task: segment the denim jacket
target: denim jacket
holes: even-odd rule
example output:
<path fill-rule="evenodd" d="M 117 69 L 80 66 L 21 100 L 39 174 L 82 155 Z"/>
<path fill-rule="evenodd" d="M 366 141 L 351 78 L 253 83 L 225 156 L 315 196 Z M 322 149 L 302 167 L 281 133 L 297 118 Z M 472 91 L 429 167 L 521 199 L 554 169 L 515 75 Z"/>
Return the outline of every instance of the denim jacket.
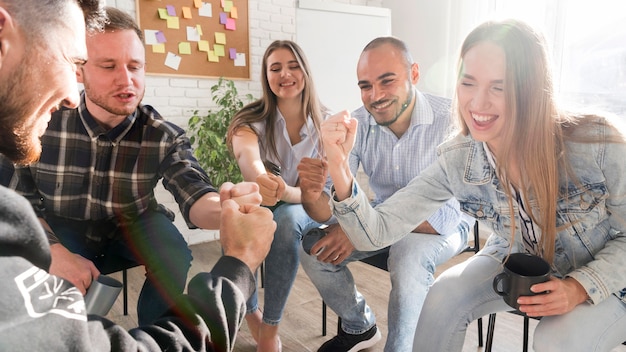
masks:
<path fill-rule="evenodd" d="M 400 239 L 452 197 L 456 197 L 463 212 L 477 219 L 483 227 L 493 231 L 480 255 L 490 255 L 500 262 L 510 251 L 521 252 L 524 248 L 520 229 L 516 227 L 514 241 L 511 247 L 511 215 L 504 190 L 488 160 L 482 144 L 467 136 L 459 135 L 441 145 L 438 150 L 438 160 L 404 187 L 374 209 L 370 206 L 364 193 L 354 180 L 351 197 L 339 202 L 332 197 L 331 202 L 333 211 L 349 238 L 358 250 L 371 250 L 386 246 Z M 552 274 L 557 277 L 574 277 L 586 290 L 592 303 L 596 304 L 612 294 L 618 295 L 625 303 L 626 285 L 626 171 L 626 144 L 606 142 L 607 134 L 615 132 L 604 124 L 592 124 L 585 127 L 585 135 L 599 139 L 602 143 L 584 143 L 568 142 L 566 146 L 573 174 L 577 176 L 577 180 L 568 180 L 562 171 L 560 183 L 562 198 L 557 201 L 557 234 Z M 515 223 L 520 224 L 516 202 L 514 205 Z"/>

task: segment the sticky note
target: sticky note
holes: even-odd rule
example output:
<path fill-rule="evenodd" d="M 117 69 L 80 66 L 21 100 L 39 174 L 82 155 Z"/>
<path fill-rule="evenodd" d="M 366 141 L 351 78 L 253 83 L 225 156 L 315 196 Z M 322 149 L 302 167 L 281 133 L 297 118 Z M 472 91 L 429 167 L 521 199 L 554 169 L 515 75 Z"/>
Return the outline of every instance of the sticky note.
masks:
<path fill-rule="evenodd" d="M 220 44 L 216 44 L 212 47 L 214 48 L 214 52 L 216 56 L 225 56 L 225 49 L 224 45 Z"/>
<path fill-rule="evenodd" d="M 176 16 L 176 11 L 174 6 L 172 5 L 166 5 L 167 13 L 169 16 Z"/>
<path fill-rule="evenodd" d="M 157 38 L 156 33 L 159 31 L 157 30 L 150 30 L 146 29 L 145 31 L 144 29 L 144 41 L 146 45 L 152 45 L 157 44 L 159 43 Z"/>
<path fill-rule="evenodd" d="M 175 70 L 178 70 L 180 64 L 182 59 L 181 57 L 171 52 L 168 52 L 165 61 L 165 66 L 169 67 Z"/>
<path fill-rule="evenodd" d="M 179 54 L 190 55 L 191 53 L 191 44 L 188 42 L 180 42 L 179 45 Z"/>
<path fill-rule="evenodd" d="M 182 7 L 183 18 L 187 19 L 191 19 L 192 18 L 192 14 L 191 9 L 190 7 Z"/>
<path fill-rule="evenodd" d="M 215 42 L 218 44 L 226 44 L 226 37 L 225 33 L 221 32 L 215 32 Z"/>
<path fill-rule="evenodd" d="M 220 18 L 219 23 L 222 24 L 226 24 L 227 20 L 227 18 L 228 18 L 226 13 L 222 12 L 221 11 L 219 16 Z"/>
<path fill-rule="evenodd" d="M 179 19 L 178 17 L 168 17 L 167 20 L 167 28 L 172 29 L 178 29 L 180 28 Z"/>
<path fill-rule="evenodd" d="M 237 53 L 235 48 L 230 48 L 229 51 L 229 58 L 234 60 L 236 57 Z"/>
<path fill-rule="evenodd" d="M 156 34 L 157 42 L 159 43 L 163 43 L 167 42 L 165 35 L 162 31 L 158 31 Z"/>
<path fill-rule="evenodd" d="M 200 36 L 198 32 L 196 27 L 192 27 L 188 26 L 186 27 L 187 37 L 187 41 L 191 41 L 196 42 L 200 40 Z"/>
<path fill-rule="evenodd" d="M 238 12 L 237 7 L 233 6 L 230 11 L 230 17 L 236 19 L 238 18 Z"/>
<path fill-rule="evenodd" d="M 159 18 L 165 20 L 169 17 L 171 17 L 168 14 L 167 9 L 163 8 L 158 8 L 158 10 Z"/>
<path fill-rule="evenodd" d="M 231 30 L 236 30 L 236 23 L 234 19 L 230 18 L 228 18 L 226 23 L 225 26 L 226 29 Z"/>
<path fill-rule="evenodd" d="M 203 34 L 202 26 L 199 23 L 196 27 L 196 29 L 199 35 L 202 36 Z"/>
<path fill-rule="evenodd" d="M 225 1 L 223 1 L 223 7 L 225 12 L 230 12 L 230 11 L 233 6 L 233 2 L 229 0 Z"/>
<path fill-rule="evenodd" d="M 194 7 L 198 9 L 201 8 L 203 3 L 202 0 L 194 0 Z"/>
<path fill-rule="evenodd" d="M 209 51 L 207 55 L 208 55 L 208 61 L 211 62 L 219 62 L 219 58 L 213 51 Z"/>
<path fill-rule="evenodd" d="M 208 3 L 202 3 L 202 5 L 199 9 L 199 16 L 206 17 L 212 17 L 212 4 Z"/>
<path fill-rule="evenodd" d="M 207 52 L 210 50 L 210 46 L 208 41 L 206 40 L 201 40 L 199 41 L 198 42 L 198 50 L 200 51 Z"/>
<path fill-rule="evenodd" d="M 155 53 L 165 53 L 165 44 L 156 44 L 152 45 L 152 52 Z"/>
<path fill-rule="evenodd" d="M 234 62 L 234 66 L 246 66 L 246 54 L 242 53 L 238 53 L 235 55 L 237 55 L 235 60 Z"/>

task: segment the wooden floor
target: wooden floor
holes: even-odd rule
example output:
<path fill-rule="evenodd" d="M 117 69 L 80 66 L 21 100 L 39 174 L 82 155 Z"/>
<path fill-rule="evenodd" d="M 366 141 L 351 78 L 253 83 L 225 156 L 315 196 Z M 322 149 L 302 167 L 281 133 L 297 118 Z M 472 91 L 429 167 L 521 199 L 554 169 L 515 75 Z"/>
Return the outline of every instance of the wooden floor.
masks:
<path fill-rule="evenodd" d="M 280 334 L 284 352 L 316 351 L 323 342 L 335 335 L 337 318 L 329 309 L 328 320 L 329 333 L 325 337 L 321 335 L 322 326 L 321 315 L 322 301 L 317 291 L 301 268 L 300 268 L 280 326 Z M 387 323 L 386 310 L 390 285 L 388 272 L 358 262 L 350 264 L 357 286 L 377 316 L 378 325 L 384 338 L 387 333 Z M 493 350 L 495 352 L 516 352 L 522 350 L 522 317 L 507 313 L 498 314 Z M 137 296 L 143 282 L 144 276 L 143 268 L 139 267 L 129 270 L 129 316 L 122 315 L 122 294 L 117 300 L 108 317 L 126 328 L 133 328 L 137 323 L 135 311 Z M 209 271 L 221 253 L 218 241 L 212 241 L 191 246 L 194 258 L 189 278 L 201 271 Z M 254 342 L 244 322 L 236 343 L 235 352 L 252 352 L 256 351 Z M 477 329 L 475 321 L 469 328 L 464 345 L 463 352 L 484 351 L 477 345 Z M 438 272 L 469 257 L 470 252 L 458 256 L 439 268 Z M 383 351 L 384 340 L 368 350 L 372 352 Z M 626 352 L 626 346 L 620 346 L 612 352 Z M 531 336 L 536 323 L 531 318 Z M 121 272 L 110 275 L 121 280 Z M 487 323 L 484 318 L 484 327 L 485 335 Z M 261 288 L 258 294 L 262 297 L 263 292 Z"/>

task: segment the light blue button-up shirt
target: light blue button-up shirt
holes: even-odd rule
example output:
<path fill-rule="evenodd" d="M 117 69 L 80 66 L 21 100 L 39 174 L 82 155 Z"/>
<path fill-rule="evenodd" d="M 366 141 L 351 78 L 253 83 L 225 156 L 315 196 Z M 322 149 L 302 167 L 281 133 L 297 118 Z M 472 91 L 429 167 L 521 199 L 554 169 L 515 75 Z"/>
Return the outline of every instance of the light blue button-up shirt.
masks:
<path fill-rule="evenodd" d="M 378 125 L 371 114 L 363 106 L 353 112 L 352 116 L 358 120 L 358 130 L 355 145 L 351 152 L 350 161 L 351 172 L 355 175 L 360 164 L 369 179 L 369 185 L 375 196 L 372 205 L 381 203 L 397 191 L 405 186 L 424 169 L 437 159 L 437 146 L 444 141 L 450 132 L 451 121 L 450 112 L 450 99 L 444 98 L 422 93 L 416 90 L 416 103 L 412 112 L 410 125 L 407 131 L 399 138 L 387 127 Z M 452 199 L 428 218 L 429 222 L 439 234 L 450 234 L 458 231 L 459 218 L 460 214 L 458 202 Z"/>

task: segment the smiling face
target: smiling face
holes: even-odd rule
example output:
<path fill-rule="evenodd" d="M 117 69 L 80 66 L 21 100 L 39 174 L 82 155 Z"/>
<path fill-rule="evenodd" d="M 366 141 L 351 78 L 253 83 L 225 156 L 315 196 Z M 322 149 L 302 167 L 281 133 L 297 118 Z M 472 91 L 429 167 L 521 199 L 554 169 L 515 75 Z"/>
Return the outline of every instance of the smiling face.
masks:
<path fill-rule="evenodd" d="M 285 48 L 278 48 L 271 53 L 267 58 L 267 64 L 266 73 L 270 89 L 276 96 L 278 100 L 287 99 L 299 98 L 305 86 L 304 73 L 294 54 L 289 50 Z"/>
<path fill-rule="evenodd" d="M 417 83 L 419 76 L 417 64 L 409 64 L 399 50 L 390 44 L 384 44 L 377 47 L 364 51 L 360 57 L 357 68 L 358 85 L 360 89 L 362 102 L 378 124 L 388 126 L 400 119 L 405 120 L 409 119 L 411 114 L 406 108 L 413 98 L 413 84 Z"/>
<path fill-rule="evenodd" d="M 93 33 L 87 37 L 87 48 L 89 60 L 79 73 L 78 78 L 84 84 L 88 111 L 100 122 L 110 128 L 117 125 L 135 110 L 142 100 L 145 89 L 145 53 L 143 44 L 135 31 L 128 29 Z"/>
<path fill-rule="evenodd" d="M 490 42 L 483 41 L 470 48 L 463 57 L 463 65 L 457 85 L 457 96 L 460 113 L 472 136 L 476 140 L 486 142 L 492 151 L 496 152 L 501 144 L 504 126 L 507 122 L 505 98 L 505 55 L 502 48 Z"/>
<path fill-rule="evenodd" d="M 3 56 L 0 65 L 0 79 L 3 83 L 0 87 L 0 100 L 2 104 L 0 111 L 0 120 L 12 124 L 3 126 L 11 135 L 0 138 L 0 151 L 15 162 L 26 164 L 37 160 L 41 151 L 41 144 L 39 139 L 46 129 L 52 113 L 62 105 L 69 107 L 76 107 L 79 101 L 78 88 L 76 82 L 76 74 L 77 66 L 83 63 L 87 57 L 85 43 L 85 24 L 82 10 L 75 4 L 68 4 L 63 21 L 64 26 L 57 25 L 47 29 L 50 33 L 45 42 L 38 45 L 26 40 L 21 27 L 2 9 L 0 14 L 4 21 L 1 38 L 3 47 L 8 48 L 10 55 Z"/>

